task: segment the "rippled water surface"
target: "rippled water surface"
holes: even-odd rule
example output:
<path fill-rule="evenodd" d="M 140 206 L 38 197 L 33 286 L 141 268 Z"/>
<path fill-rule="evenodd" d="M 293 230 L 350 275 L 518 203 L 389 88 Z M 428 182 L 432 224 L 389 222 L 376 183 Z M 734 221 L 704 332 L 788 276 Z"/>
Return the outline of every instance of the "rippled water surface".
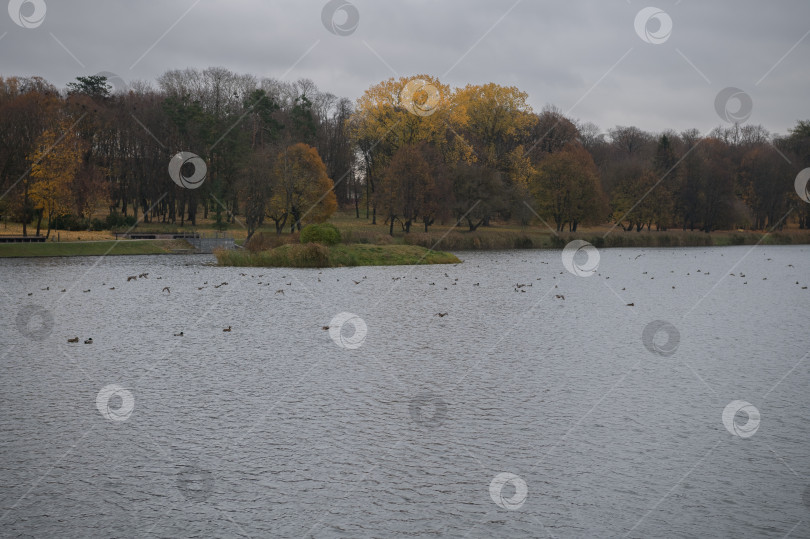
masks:
<path fill-rule="evenodd" d="M 0 366 L 0 535 L 16 537 L 398 537 L 407 536 L 490 537 L 810 537 L 809 367 L 810 247 L 602 250 L 597 276 L 579 278 L 564 269 L 559 250 L 461 254 L 463 265 L 315 270 L 219 268 L 206 256 L 178 256 L 0 260 Z M 365 321 L 365 340 L 347 323 L 340 334 L 331 320 L 344 311 Z M 742 412 L 725 427 L 722 412 L 733 400 L 750 403 L 748 418 Z M 641 335 L 654 320 L 667 324 L 646 347 Z M 503 487 L 493 479 L 514 473 Z"/>

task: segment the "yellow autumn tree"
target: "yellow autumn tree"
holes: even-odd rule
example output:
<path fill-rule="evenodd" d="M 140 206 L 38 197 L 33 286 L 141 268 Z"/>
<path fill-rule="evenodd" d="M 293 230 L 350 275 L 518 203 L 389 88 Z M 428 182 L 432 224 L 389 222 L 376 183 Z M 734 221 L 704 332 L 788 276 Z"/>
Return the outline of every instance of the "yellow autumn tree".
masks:
<path fill-rule="evenodd" d="M 278 154 L 274 171 L 276 187 L 267 207 L 267 216 L 276 223 L 276 228 L 279 233 L 289 218 L 290 222 L 290 231 L 300 230 L 303 222 L 324 222 L 337 210 L 337 199 L 333 190 L 334 184 L 327 174 L 326 167 L 316 149 L 303 143 L 296 143 Z"/>
<path fill-rule="evenodd" d="M 537 119 L 527 101 L 529 95 L 515 87 L 507 87 L 492 83 L 482 85 L 468 85 L 455 91 L 452 97 L 454 111 L 452 119 L 455 128 L 475 150 L 479 162 L 488 167 L 500 170 L 509 169 L 509 160 L 514 164 L 515 158 L 508 155 L 518 146 L 529 141 L 530 132 Z"/>
<path fill-rule="evenodd" d="M 396 152 L 403 146 L 429 144 L 440 152 L 445 162 L 450 163 L 472 159 L 471 147 L 449 127 L 454 123 L 455 108 L 451 99 L 452 93 L 450 87 L 431 75 L 421 74 L 410 77 L 391 78 L 370 87 L 358 100 L 350 122 L 350 132 L 363 157 L 367 185 L 371 190 L 371 200 L 379 182 L 383 181 L 384 173 Z"/>
<path fill-rule="evenodd" d="M 39 233 L 43 216 L 47 216 L 48 226 L 46 236 L 48 238 L 54 218 L 69 211 L 71 197 L 70 186 L 81 164 L 81 142 L 76 132 L 71 129 L 71 122 L 66 118 L 59 121 L 56 127 L 47 129 L 40 135 L 34 152 L 31 157 L 31 177 L 33 181 L 30 190 L 30 196 L 38 216 L 37 227 L 37 235 Z"/>

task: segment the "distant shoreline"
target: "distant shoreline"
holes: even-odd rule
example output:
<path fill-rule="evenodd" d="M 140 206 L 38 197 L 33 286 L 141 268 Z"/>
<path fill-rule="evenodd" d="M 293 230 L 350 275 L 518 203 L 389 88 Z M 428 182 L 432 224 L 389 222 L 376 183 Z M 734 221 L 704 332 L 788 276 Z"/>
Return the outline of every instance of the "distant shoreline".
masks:
<path fill-rule="evenodd" d="M 450 252 L 528 249 L 561 249 L 569 242 L 575 239 L 583 239 L 598 248 L 698 247 L 746 245 L 810 245 L 810 230 L 793 229 L 773 232 L 768 234 L 761 232 L 717 231 L 710 234 L 680 230 L 640 232 L 616 230 L 608 234 L 599 230 L 587 230 L 576 233 L 561 233 L 554 235 L 549 231 L 537 229 L 508 229 L 488 228 L 470 232 L 461 231 L 443 232 L 413 232 L 395 237 L 378 233 L 372 236 L 353 230 L 343 231 L 347 243 L 374 245 L 409 245 Z M 183 240 L 103 240 L 99 241 L 71 241 L 35 243 L 0 243 L 0 258 L 28 258 L 49 257 L 196 254 L 193 247 Z M 276 238 L 284 243 L 291 243 L 298 238 L 285 234 Z"/>

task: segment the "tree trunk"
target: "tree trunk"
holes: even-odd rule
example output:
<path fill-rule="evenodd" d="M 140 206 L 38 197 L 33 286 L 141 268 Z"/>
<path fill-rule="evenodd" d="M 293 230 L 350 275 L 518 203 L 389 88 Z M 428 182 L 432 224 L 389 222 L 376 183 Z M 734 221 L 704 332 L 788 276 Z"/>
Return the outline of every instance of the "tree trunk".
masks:
<path fill-rule="evenodd" d="M 423 218 L 425 231 L 427 234 L 428 230 L 428 227 L 432 225 L 435 221 L 435 217 L 433 218 Z"/>
<path fill-rule="evenodd" d="M 26 179 L 25 185 L 23 203 L 23 236 L 27 236 L 27 232 L 28 202 L 28 182 Z"/>
<path fill-rule="evenodd" d="M 53 217 L 53 211 L 48 212 L 48 225 L 46 233 L 46 240 L 48 239 L 51 231 L 51 224 Z"/>

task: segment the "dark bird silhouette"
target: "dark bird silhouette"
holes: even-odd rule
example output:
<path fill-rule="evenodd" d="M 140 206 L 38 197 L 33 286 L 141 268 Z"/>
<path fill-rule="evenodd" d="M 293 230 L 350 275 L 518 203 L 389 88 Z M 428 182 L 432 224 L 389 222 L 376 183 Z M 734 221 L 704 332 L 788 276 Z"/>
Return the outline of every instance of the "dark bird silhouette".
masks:
<path fill-rule="evenodd" d="M 440 316 L 438 317 L 442 318 L 448 315 L 448 312 L 443 312 L 445 313 L 436 313 L 435 317 L 436 316 Z"/>
<path fill-rule="evenodd" d="M 137 276 L 140 278 L 148 278 L 149 273 L 148 272 L 146 273 L 142 273 Z"/>
<path fill-rule="evenodd" d="M 78 337 L 73 337 L 75 338 L 70 338 L 66 341 L 69 343 L 78 343 L 79 339 Z"/>
<path fill-rule="evenodd" d="M 110 287 L 109 290 L 115 290 L 115 287 Z"/>
<path fill-rule="evenodd" d="M 228 327 L 223 329 L 223 332 L 231 332 L 232 329 L 230 325 Z"/>
<path fill-rule="evenodd" d="M 49 287 L 47 287 L 40 290 L 46 291 L 49 290 Z"/>
<path fill-rule="evenodd" d="M 184 334 L 182 330 L 181 332 L 173 334 L 173 336 L 177 337 L 181 337 L 185 335 Z"/>
<path fill-rule="evenodd" d="M 635 260 L 636 260 L 640 257 L 644 255 L 642 254 L 637 255 L 634 259 Z"/>
<path fill-rule="evenodd" d="M 634 303 L 629 303 L 627 304 L 626 305 L 626 306 L 631 307 L 635 306 L 634 305 Z"/>
<path fill-rule="evenodd" d="M 84 344 L 93 344 L 93 339 L 91 338 L 89 338 L 84 341 Z"/>
<path fill-rule="evenodd" d="M 352 280 L 355 285 L 359 285 L 361 281 L 358 281 Z"/>
<path fill-rule="evenodd" d="M 275 294 L 279 294 L 279 293 L 283 295 L 284 295 L 284 290 L 282 289 L 278 289 L 275 293 Z"/>
<path fill-rule="evenodd" d="M 554 296 L 559 299 L 565 300 L 565 299 L 564 295 L 558 295 L 560 294 Z"/>
<path fill-rule="evenodd" d="M 162 292 L 166 292 L 170 294 L 170 288 L 167 286 L 163 288 Z"/>
<path fill-rule="evenodd" d="M 90 291 L 92 290 L 88 289 L 83 291 L 85 293 L 91 292 Z"/>
<path fill-rule="evenodd" d="M 33 293 L 29 293 L 26 295 L 31 296 L 33 295 Z"/>
<path fill-rule="evenodd" d="M 330 326 L 326 325 L 324 326 L 322 326 L 322 330 L 326 330 L 325 331 L 330 329 Z"/>
<path fill-rule="evenodd" d="M 127 282 L 134 280 L 137 280 L 138 277 L 136 276 L 128 276 L 127 278 Z"/>

